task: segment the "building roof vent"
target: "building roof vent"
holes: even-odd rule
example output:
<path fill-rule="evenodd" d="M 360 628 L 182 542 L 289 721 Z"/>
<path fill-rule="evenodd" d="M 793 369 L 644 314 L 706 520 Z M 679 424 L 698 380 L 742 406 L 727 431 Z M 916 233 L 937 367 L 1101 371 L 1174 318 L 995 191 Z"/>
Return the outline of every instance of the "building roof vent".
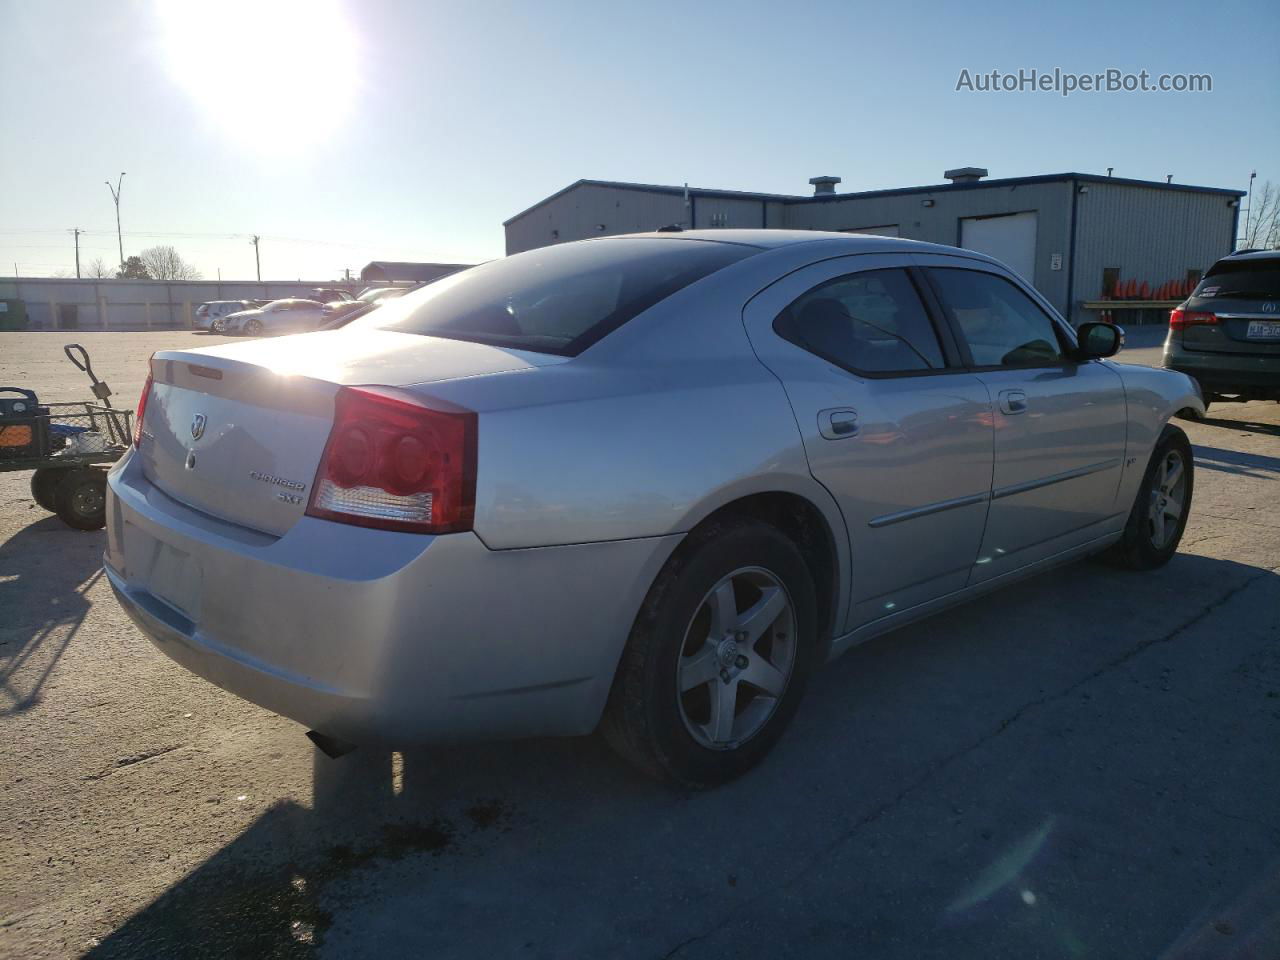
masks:
<path fill-rule="evenodd" d="M 814 186 L 814 196 L 834 195 L 835 191 L 835 186 L 841 182 L 842 178 L 834 176 L 817 176 L 809 179 L 809 183 Z"/>
<path fill-rule="evenodd" d="M 944 178 L 950 180 L 955 184 L 976 182 L 989 175 L 987 168 L 970 167 L 963 167 L 945 171 Z"/>

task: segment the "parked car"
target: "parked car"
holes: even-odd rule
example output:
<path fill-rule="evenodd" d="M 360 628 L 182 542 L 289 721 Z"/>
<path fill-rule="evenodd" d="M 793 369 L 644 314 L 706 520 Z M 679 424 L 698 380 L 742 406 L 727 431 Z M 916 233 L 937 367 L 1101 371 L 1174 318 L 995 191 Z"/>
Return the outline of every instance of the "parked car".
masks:
<path fill-rule="evenodd" d="M 372 288 L 361 292 L 356 299 L 368 303 L 374 303 L 402 296 L 416 288 L 406 287 L 382 287 L 380 288 Z"/>
<path fill-rule="evenodd" d="M 324 303 L 343 301 L 351 301 L 356 298 L 348 291 L 340 288 L 313 288 L 311 299 Z"/>
<path fill-rule="evenodd" d="M 223 332 L 232 335 L 260 336 L 311 331 L 317 329 L 326 319 L 326 304 L 312 300 L 295 298 L 286 298 L 271 302 L 262 307 L 231 314 L 223 319 Z"/>
<path fill-rule="evenodd" d="M 1163 356 L 1164 367 L 1191 375 L 1202 387 L 1206 406 L 1220 400 L 1280 400 L 1280 250 L 1242 252 L 1222 258 L 1211 267 L 1186 301 L 1172 311 Z"/>
<path fill-rule="evenodd" d="M 1168 418 L 1201 402 L 1191 379 L 1176 372 L 1110 362 L 1122 339 L 1118 327 L 1090 322 L 1075 332 L 1035 290 L 998 262 L 972 251 L 881 237 L 774 230 L 713 230 L 593 239 L 525 252 L 448 277 L 336 330 L 271 341 L 156 353 L 138 411 L 139 444 L 110 477 L 106 574 L 133 621 L 171 658 L 223 688 L 312 727 L 319 745 L 336 755 L 348 744 L 587 734 L 600 724 L 612 745 L 643 769 L 688 785 L 718 784 L 759 762 L 792 719 L 812 671 L 862 641 L 1057 564 L 1103 551 L 1130 568 L 1158 568 L 1176 551 L 1193 497 L 1193 462 L 1186 436 Z"/>
<path fill-rule="evenodd" d="M 229 314 L 247 309 L 253 305 L 251 301 L 243 300 L 218 300 L 200 304 L 196 309 L 193 319 L 193 325 L 195 329 L 215 332 L 219 332 L 219 320 Z"/>
<path fill-rule="evenodd" d="M 342 327 L 356 318 L 364 315 L 379 306 L 380 301 L 365 301 L 357 299 L 353 301 L 336 302 L 325 305 L 324 316 L 321 322 L 316 329 L 326 330 Z"/>

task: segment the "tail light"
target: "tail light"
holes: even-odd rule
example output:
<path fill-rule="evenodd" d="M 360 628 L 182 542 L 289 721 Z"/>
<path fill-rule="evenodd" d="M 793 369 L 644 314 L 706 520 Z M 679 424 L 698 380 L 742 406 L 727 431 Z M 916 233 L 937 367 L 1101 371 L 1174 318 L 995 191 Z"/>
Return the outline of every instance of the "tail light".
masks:
<path fill-rule="evenodd" d="M 1169 324 L 1171 329 L 1178 330 L 1195 325 L 1219 325 L 1219 319 L 1215 314 L 1208 312 L 1200 312 L 1186 311 L 1181 308 L 1176 308 L 1171 311 Z"/>
<path fill-rule="evenodd" d="M 336 396 L 334 421 L 314 482 L 307 515 L 362 526 L 422 533 L 445 533 L 472 529 L 475 499 L 477 417 L 474 412 L 382 387 L 343 387 Z"/>
<path fill-rule="evenodd" d="M 135 448 L 140 446 L 143 430 L 143 422 L 149 398 L 153 385 L 153 374 L 149 371 L 136 409 L 134 426 L 133 443 Z"/>

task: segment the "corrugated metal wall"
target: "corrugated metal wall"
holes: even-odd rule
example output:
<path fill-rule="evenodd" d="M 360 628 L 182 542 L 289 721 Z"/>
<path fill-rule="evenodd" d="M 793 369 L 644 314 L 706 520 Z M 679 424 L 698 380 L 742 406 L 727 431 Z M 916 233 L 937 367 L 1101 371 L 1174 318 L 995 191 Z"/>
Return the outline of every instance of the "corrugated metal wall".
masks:
<path fill-rule="evenodd" d="M 924 191 L 877 197 L 855 197 L 788 204 L 784 220 L 787 228 L 843 231 L 897 224 L 900 237 L 956 246 L 960 239 L 960 222 L 963 218 L 1034 211 L 1038 213 L 1034 285 L 1057 308 L 1066 310 L 1071 188 L 1068 183 L 1041 183 L 1010 186 L 977 187 L 963 190 Z M 1053 270 L 1054 254 L 1062 255 L 1060 269 Z M 933 206 L 924 206 L 925 200 L 933 200 Z"/>
<path fill-rule="evenodd" d="M 1076 252 L 1072 320 L 1075 324 L 1091 317 L 1079 307 L 1080 302 L 1101 298 L 1104 267 L 1119 267 L 1121 280 L 1147 281 L 1153 289 L 1166 281 L 1185 279 L 1188 270 L 1205 271 L 1212 263 L 1232 250 L 1236 209 L 1228 204 L 1233 198 L 1227 195 L 1089 182 L 1087 193 L 1078 195 Z"/>
<path fill-rule="evenodd" d="M 900 237 L 951 245 L 959 245 L 962 219 L 1034 211 L 1037 215 L 1034 286 L 1075 324 L 1091 317 L 1079 304 L 1100 297 L 1103 268 L 1120 267 L 1122 277 L 1148 281 L 1153 288 L 1167 280 L 1184 278 L 1188 269 L 1204 269 L 1231 249 L 1235 210 L 1225 194 L 1088 181 L 1086 193 L 1076 194 L 1077 181 L 1007 184 L 873 196 L 838 196 L 833 199 L 782 201 L 691 194 L 691 209 L 687 212 L 681 195 L 610 186 L 583 184 L 506 225 L 508 253 L 595 236 L 645 231 L 691 219 L 695 227 L 780 228 L 844 231 L 897 225 Z M 1074 268 L 1071 246 L 1072 197 L 1077 209 Z"/>
<path fill-rule="evenodd" d="M 0 296 L 25 300 L 31 325 L 46 329 L 136 329 L 172 327 L 189 328 L 195 307 L 208 300 L 307 297 L 317 287 L 346 289 L 356 293 L 367 285 L 361 281 L 352 284 L 322 281 L 270 282 L 221 282 L 213 281 L 179 282 L 42 278 L 0 282 Z"/>
<path fill-rule="evenodd" d="M 508 255 L 554 244 L 600 236 L 649 231 L 687 220 L 682 196 L 644 191 L 584 184 L 554 199 L 506 226 L 506 251 Z"/>

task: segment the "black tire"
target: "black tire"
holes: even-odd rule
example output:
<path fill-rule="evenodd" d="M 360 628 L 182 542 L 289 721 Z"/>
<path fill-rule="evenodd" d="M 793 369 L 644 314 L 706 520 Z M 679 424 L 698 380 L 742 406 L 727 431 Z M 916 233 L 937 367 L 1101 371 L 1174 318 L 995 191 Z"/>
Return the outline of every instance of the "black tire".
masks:
<path fill-rule="evenodd" d="M 42 508 L 51 512 L 56 512 L 57 508 L 56 495 L 56 488 L 67 473 L 69 468 L 61 468 L 49 467 L 37 469 L 32 476 L 30 486 L 33 500 Z"/>
<path fill-rule="evenodd" d="M 1106 557 L 1116 565 L 1135 570 L 1151 570 L 1163 566 L 1172 558 L 1182 537 L 1191 507 L 1194 485 L 1194 468 L 1191 446 L 1185 433 L 1176 426 L 1166 425 L 1148 464 L 1120 541 L 1111 548 Z M 1180 459 L 1184 473 L 1184 485 L 1181 495 L 1181 509 L 1167 540 L 1157 544 L 1150 513 L 1153 507 L 1153 499 L 1162 496 L 1159 482 L 1163 464 L 1174 455 Z"/>
<path fill-rule="evenodd" d="M 261 322 L 256 319 L 249 319 L 244 324 L 242 328 L 242 334 L 249 336 L 260 336 L 263 328 Z"/>
<path fill-rule="evenodd" d="M 810 570 L 796 545 L 776 528 L 751 518 L 731 518 L 711 523 L 693 533 L 665 565 L 650 590 L 633 627 L 620 662 L 602 724 L 604 738 L 625 759 L 650 775 L 692 788 L 706 788 L 726 782 L 748 771 L 769 751 L 794 716 L 819 653 L 816 592 Z M 729 577 L 761 577 L 766 582 L 780 584 L 789 608 L 756 640 L 740 649 L 766 663 L 784 648 L 791 663 L 779 696 L 767 696 L 744 675 L 739 686 L 737 673 L 747 674 L 748 656 L 737 656 L 732 686 L 723 667 L 718 678 L 682 693 L 678 689 L 682 665 L 691 662 L 690 650 L 703 651 L 712 644 L 709 625 L 704 639 L 697 639 L 699 619 L 712 607 L 711 591 Z M 705 690 L 711 705 L 723 690 L 731 690 L 737 714 L 729 730 L 754 710 L 761 725 L 737 741 L 731 737 L 717 748 L 697 740 L 689 700 Z M 730 592 L 740 613 L 752 607 L 751 587 L 733 579 Z M 795 628 L 790 642 L 781 628 L 786 616 L 786 629 Z"/>
<path fill-rule="evenodd" d="M 69 526 L 83 530 L 98 530 L 105 526 L 106 482 L 106 470 L 86 468 L 63 471 L 65 475 L 55 489 L 56 514 Z"/>

